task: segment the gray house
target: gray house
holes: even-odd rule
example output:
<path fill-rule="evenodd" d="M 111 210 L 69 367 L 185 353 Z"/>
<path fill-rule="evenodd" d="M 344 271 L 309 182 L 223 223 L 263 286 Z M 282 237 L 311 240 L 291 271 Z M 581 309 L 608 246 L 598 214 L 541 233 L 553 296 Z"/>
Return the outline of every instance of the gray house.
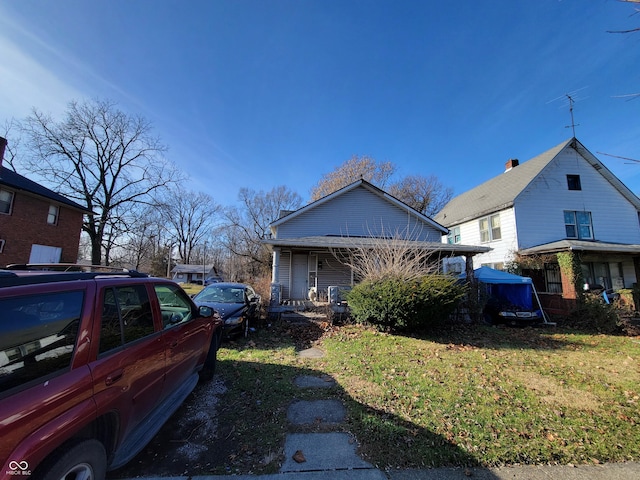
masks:
<path fill-rule="evenodd" d="M 412 247 L 430 250 L 439 258 L 463 255 L 471 269 L 471 258 L 477 254 L 486 252 L 490 249 L 483 246 L 451 245 L 442 243 L 441 238 L 449 231 L 438 223 L 418 212 L 389 194 L 364 180 L 359 180 L 325 197 L 292 212 L 283 212 L 280 218 L 271 224 L 271 238 L 264 241 L 273 251 L 272 280 L 272 303 L 308 299 L 311 290 L 320 302 L 329 300 L 330 287 L 349 287 L 358 281 L 351 268 L 340 260 L 355 248 L 372 248 L 383 239 L 400 239 L 411 243 Z"/>
<path fill-rule="evenodd" d="M 173 280 L 179 283 L 192 283 L 203 284 L 203 281 L 210 279 L 215 279 L 215 281 L 222 281 L 222 274 L 214 265 L 210 264 L 201 265 L 189 264 L 177 264 L 171 271 Z"/>

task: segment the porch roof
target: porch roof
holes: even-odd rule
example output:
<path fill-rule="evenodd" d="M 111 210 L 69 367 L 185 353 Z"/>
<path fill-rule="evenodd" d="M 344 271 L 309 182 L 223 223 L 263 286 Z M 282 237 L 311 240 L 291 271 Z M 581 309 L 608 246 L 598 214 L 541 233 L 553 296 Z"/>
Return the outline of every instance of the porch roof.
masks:
<path fill-rule="evenodd" d="M 386 239 L 371 237 L 316 236 L 278 239 L 267 239 L 262 241 L 271 248 L 275 247 L 313 249 L 339 249 L 362 248 L 372 248 L 381 246 L 384 242 L 388 241 L 397 246 L 408 246 L 423 249 L 427 249 L 439 252 L 444 254 L 459 255 L 473 255 L 487 252 L 492 250 L 488 247 L 457 244 L 449 244 L 445 243 L 391 239 Z"/>
<path fill-rule="evenodd" d="M 605 253 L 636 254 L 640 254 L 640 245 L 636 244 L 630 244 L 612 243 L 596 241 L 574 240 L 570 240 L 564 239 L 520 250 L 518 253 L 522 255 L 529 255 L 554 253 L 566 251 Z"/>

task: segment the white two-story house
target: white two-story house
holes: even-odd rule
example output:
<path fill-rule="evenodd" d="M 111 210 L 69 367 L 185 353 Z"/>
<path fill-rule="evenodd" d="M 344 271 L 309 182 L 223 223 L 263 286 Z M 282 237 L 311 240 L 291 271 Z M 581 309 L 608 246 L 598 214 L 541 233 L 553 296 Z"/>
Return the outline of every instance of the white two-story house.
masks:
<path fill-rule="evenodd" d="M 517 260 L 526 265 L 525 259 L 538 259 L 537 267 L 525 272 L 534 279 L 537 290 L 569 299 L 575 298 L 575 289 L 571 292 L 570 283 L 563 279 L 555 254 L 564 251 L 579 252 L 584 282 L 614 289 L 631 288 L 640 276 L 640 199 L 574 137 L 525 162 L 509 160 L 502 174 L 452 199 L 433 219 L 450 230 L 444 241 L 454 244 L 459 243 L 491 247 L 490 251 L 473 257 L 474 267 L 487 266 L 503 270 L 509 262 Z"/>

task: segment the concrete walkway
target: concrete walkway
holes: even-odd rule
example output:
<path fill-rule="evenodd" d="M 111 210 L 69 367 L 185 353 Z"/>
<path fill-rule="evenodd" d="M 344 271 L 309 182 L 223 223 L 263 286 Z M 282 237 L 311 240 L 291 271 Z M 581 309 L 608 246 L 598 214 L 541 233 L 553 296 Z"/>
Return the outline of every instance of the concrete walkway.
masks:
<path fill-rule="evenodd" d="M 366 470 L 375 468 L 371 464 L 363 460 L 356 453 L 357 445 L 356 440 L 352 435 L 342 432 L 329 431 L 324 433 L 291 433 L 286 436 L 284 452 L 285 458 L 280 470 L 281 473 L 335 471 L 337 465 L 342 470 Z M 341 401 L 336 399 L 323 399 L 308 401 L 297 401 L 290 405 L 286 416 L 293 427 L 320 427 L 323 431 L 335 429 L 344 421 L 346 414 L 345 408 Z M 301 389 L 331 388 L 335 386 L 335 382 L 324 377 L 312 377 L 307 376 L 296 378 L 295 383 Z"/>
<path fill-rule="evenodd" d="M 460 480 L 465 479 L 488 480 L 640 480 L 640 463 L 627 463 L 580 466 L 521 466 L 494 468 L 439 468 L 420 470 L 397 470 L 383 471 L 359 457 L 357 453 L 357 439 L 349 433 L 344 432 L 339 424 L 345 420 L 346 410 L 339 399 L 321 399 L 323 400 L 298 401 L 291 404 L 287 412 L 287 417 L 291 427 L 285 439 L 284 460 L 279 473 L 267 475 L 247 475 L 147 477 L 143 480 L 336 480 Z M 293 381 L 299 389 L 328 389 L 335 386 L 335 380 L 329 376 L 300 376 Z M 315 346 L 297 353 L 304 358 L 321 358 L 326 354 Z M 298 433 L 302 428 L 312 426 L 323 433 Z M 305 314 L 297 313 L 295 321 L 304 321 Z M 309 317 L 308 321 L 317 321 Z"/>

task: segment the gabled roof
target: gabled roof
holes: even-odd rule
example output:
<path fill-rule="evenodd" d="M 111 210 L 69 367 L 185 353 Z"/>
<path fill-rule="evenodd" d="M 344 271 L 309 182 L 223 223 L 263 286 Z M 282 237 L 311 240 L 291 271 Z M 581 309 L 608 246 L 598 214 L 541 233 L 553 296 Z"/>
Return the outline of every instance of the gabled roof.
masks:
<path fill-rule="evenodd" d="M 443 232 L 443 234 L 448 233 L 448 229 L 443 226 L 432 219 L 422 214 L 403 202 L 394 197 L 381 189 L 362 179 L 359 180 L 297 210 L 284 215 L 275 221 L 270 225 L 272 232 L 280 225 L 321 205 L 328 202 L 337 197 L 355 189 L 361 187 L 365 188 L 375 194 L 405 211 L 426 223 Z"/>
<path fill-rule="evenodd" d="M 3 185 L 17 191 L 21 191 L 42 197 L 88 214 L 94 214 L 91 210 L 43 186 L 5 167 L 0 167 L 0 186 Z"/>
<path fill-rule="evenodd" d="M 214 271 L 217 275 L 218 271 L 215 266 L 216 265 L 210 264 L 176 264 L 171 271 L 173 273 L 202 273 L 203 271 L 208 272 Z"/>
<path fill-rule="evenodd" d="M 435 216 L 435 220 L 449 227 L 493 213 L 513 206 L 514 201 L 541 172 L 552 161 L 564 150 L 568 148 L 573 148 L 588 162 L 628 200 L 640 210 L 640 199 L 635 195 L 608 169 L 575 138 L 572 138 L 517 166 L 454 198 Z"/>

